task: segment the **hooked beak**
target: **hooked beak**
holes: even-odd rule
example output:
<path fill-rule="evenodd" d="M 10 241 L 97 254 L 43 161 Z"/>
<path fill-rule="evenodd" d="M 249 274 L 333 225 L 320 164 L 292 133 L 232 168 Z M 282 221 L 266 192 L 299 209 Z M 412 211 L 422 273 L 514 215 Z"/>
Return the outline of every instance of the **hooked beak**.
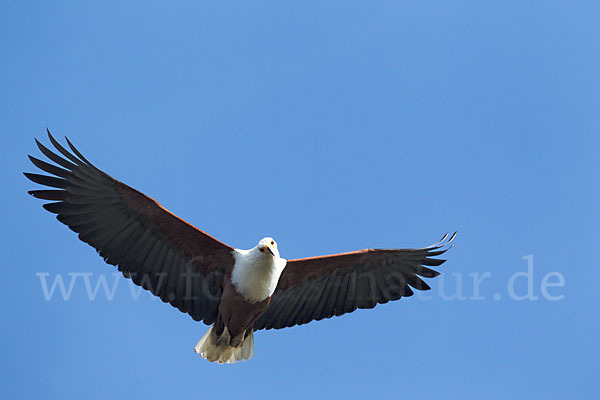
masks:
<path fill-rule="evenodd" d="M 263 251 L 269 252 L 272 256 L 276 256 L 275 255 L 273 251 L 270 246 L 265 246 L 261 249 L 263 249 Z"/>

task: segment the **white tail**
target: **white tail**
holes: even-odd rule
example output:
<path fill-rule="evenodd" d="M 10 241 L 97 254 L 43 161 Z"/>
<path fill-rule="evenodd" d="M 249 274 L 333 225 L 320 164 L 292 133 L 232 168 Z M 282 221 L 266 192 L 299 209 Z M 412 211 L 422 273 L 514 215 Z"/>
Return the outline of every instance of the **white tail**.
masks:
<path fill-rule="evenodd" d="M 225 363 L 232 364 L 238 361 L 244 361 L 253 357 L 254 351 L 254 346 L 253 331 L 250 332 L 248 336 L 244 338 L 238 347 L 234 347 L 229 345 L 231 339 L 226 326 L 222 335 L 218 338 L 211 325 L 211 327 L 195 346 L 194 350 L 204 358 L 212 362 L 217 362 L 221 364 Z"/>

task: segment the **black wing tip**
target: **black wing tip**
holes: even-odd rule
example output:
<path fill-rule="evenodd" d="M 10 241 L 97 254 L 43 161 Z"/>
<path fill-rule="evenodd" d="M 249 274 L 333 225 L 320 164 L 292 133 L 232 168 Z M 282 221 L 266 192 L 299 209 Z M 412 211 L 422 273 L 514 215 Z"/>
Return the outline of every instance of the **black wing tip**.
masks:
<path fill-rule="evenodd" d="M 33 139 L 40 151 L 49 159 L 64 168 L 71 171 L 76 168 L 85 165 L 97 169 L 96 167 L 79 152 L 68 138 L 65 136 L 66 141 L 71 150 L 71 153 L 55 139 L 48 128 L 46 127 L 48 138 L 54 147 L 61 155 L 55 153 L 49 149 L 36 138 Z"/>
<path fill-rule="evenodd" d="M 68 138 L 69 137 L 65 136 L 65 139 L 68 145 L 75 155 L 87 165 L 95 168 L 93 164 L 87 159 L 81 153 L 72 143 Z"/>
<path fill-rule="evenodd" d="M 458 231 L 455 231 L 451 236 L 447 232 L 441 239 L 441 240 L 436 243 L 431 245 L 426 248 L 428 250 L 434 250 L 447 246 L 450 246 L 443 251 L 446 251 L 454 246 L 453 242 L 457 235 Z M 448 236 L 450 236 L 449 240 Z"/>
<path fill-rule="evenodd" d="M 50 134 L 49 129 L 48 132 L 48 136 L 52 144 L 55 148 L 57 150 L 65 157 L 77 165 L 86 164 L 82 160 L 78 158 L 66 149 Z"/>
<path fill-rule="evenodd" d="M 54 143 L 58 143 L 57 141 L 51 133 L 49 129 L 50 128 L 46 128 L 47 135 L 50 141 L 54 144 Z"/>
<path fill-rule="evenodd" d="M 43 147 L 44 147 L 42 143 L 36 138 L 34 138 L 35 144 L 36 142 L 37 147 L 41 149 Z"/>
<path fill-rule="evenodd" d="M 423 249 L 425 252 L 424 257 L 421 262 L 422 268 L 425 268 L 425 274 L 417 272 L 418 275 L 428 278 L 433 278 L 439 276 L 439 272 L 425 267 L 439 267 L 447 261 L 446 259 L 433 258 L 443 254 L 455 246 L 453 242 L 457 234 L 457 230 L 451 235 L 447 232 L 438 243 L 436 243 Z"/>
<path fill-rule="evenodd" d="M 46 129 L 47 135 L 50 141 L 53 142 L 58 142 L 54 137 L 48 127 L 46 127 Z M 65 137 L 66 139 L 66 136 Z M 68 142 L 68 139 L 67 140 Z"/>
<path fill-rule="evenodd" d="M 81 164 L 82 163 L 92 167 L 94 167 L 93 164 L 82 155 L 69 139 L 67 136 L 64 136 L 65 140 L 70 148 L 74 155 L 70 153 L 55 139 L 51 133 L 48 128 L 46 128 L 48 137 L 49 139 L 56 149 L 69 159 L 77 164 Z M 37 141 L 39 145 L 39 143 L 36 138 L 36 143 Z"/>
<path fill-rule="evenodd" d="M 34 190 L 28 191 L 28 194 L 36 198 L 45 200 L 62 201 L 66 199 L 67 195 L 66 190 L 52 190 L 44 189 L 42 190 Z"/>
<path fill-rule="evenodd" d="M 24 176 L 28 178 L 30 180 L 36 183 L 39 183 L 35 180 L 40 176 L 43 176 L 35 173 L 23 172 Z"/>
<path fill-rule="evenodd" d="M 65 203 L 59 202 L 53 202 L 51 203 L 46 203 L 42 205 L 43 208 L 48 211 L 54 214 L 58 214 L 59 212 L 58 207 Z"/>
<path fill-rule="evenodd" d="M 47 128 L 47 134 L 50 141 L 58 151 L 59 149 L 60 151 L 59 147 L 61 147 L 60 144 L 54 137 Z"/>
<path fill-rule="evenodd" d="M 446 242 L 447 237 L 448 239 L 449 233 L 449 232 L 446 233 L 438 243 L 444 243 L 444 245 L 450 244 L 455 238 L 458 232 L 459 231 L 455 231 Z"/>

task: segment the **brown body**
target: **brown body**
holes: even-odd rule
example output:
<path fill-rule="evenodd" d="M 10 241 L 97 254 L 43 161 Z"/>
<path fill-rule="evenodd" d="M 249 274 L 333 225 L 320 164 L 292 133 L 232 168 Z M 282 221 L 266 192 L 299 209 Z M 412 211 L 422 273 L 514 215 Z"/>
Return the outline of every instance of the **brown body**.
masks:
<path fill-rule="evenodd" d="M 228 274 L 223 281 L 223 292 L 219 306 L 219 311 L 214 327 L 216 335 L 220 337 L 223 333 L 226 326 L 232 341 L 228 344 L 234 347 L 238 347 L 246 336 L 253 331 L 254 322 L 258 317 L 264 313 L 270 303 L 271 297 L 256 303 L 252 303 L 246 300 L 236 289 L 231 280 L 230 274 Z"/>

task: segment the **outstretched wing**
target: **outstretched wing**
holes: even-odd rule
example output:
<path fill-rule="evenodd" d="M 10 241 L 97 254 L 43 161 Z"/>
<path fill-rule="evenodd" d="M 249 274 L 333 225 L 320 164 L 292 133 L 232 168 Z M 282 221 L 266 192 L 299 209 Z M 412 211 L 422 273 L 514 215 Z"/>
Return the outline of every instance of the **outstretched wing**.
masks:
<path fill-rule="evenodd" d="M 372 308 L 379 304 L 413 295 L 411 288 L 422 290 L 431 289 L 419 276 L 427 278 L 435 277 L 440 274 L 427 266 L 440 266 L 446 260 L 431 258 L 444 253 L 455 237 L 456 233 L 449 238 L 447 233 L 439 243 L 420 249 L 370 249 L 347 253 L 288 261 L 266 311 L 254 324 L 254 329 L 278 329 L 302 324 L 351 312 L 359 308 Z"/>
<path fill-rule="evenodd" d="M 55 202 L 43 204 L 45 209 L 57 215 L 57 219 L 77 233 L 80 239 L 94 247 L 107 263 L 114 265 L 136 283 L 198 321 L 202 320 L 207 324 L 213 324 L 216 318 L 221 295 L 223 275 L 233 267 L 232 248 L 217 240 L 179 218 L 142 193 L 114 179 L 93 165 L 66 139 L 73 155 L 55 140 L 48 131 L 49 138 L 54 146 L 65 158 L 61 157 L 35 140 L 41 152 L 60 167 L 29 156 L 33 164 L 51 176 L 25 173 L 28 179 L 53 189 L 28 191 L 34 197 Z"/>

